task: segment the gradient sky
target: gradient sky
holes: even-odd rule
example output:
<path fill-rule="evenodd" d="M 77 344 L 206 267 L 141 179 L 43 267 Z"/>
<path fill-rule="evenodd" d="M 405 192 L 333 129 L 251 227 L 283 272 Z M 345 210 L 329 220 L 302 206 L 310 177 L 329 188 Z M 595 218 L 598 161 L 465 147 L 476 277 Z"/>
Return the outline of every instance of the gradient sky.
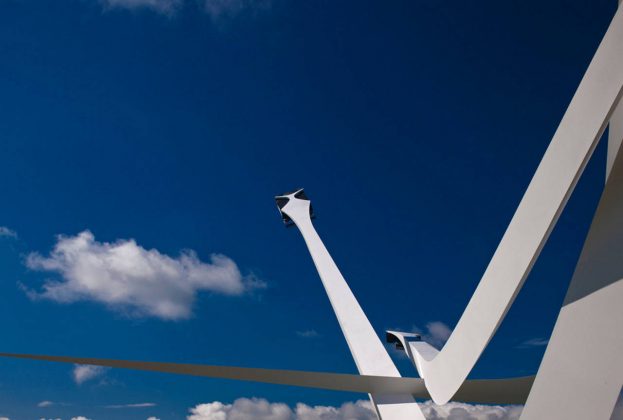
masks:
<path fill-rule="evenodd" d="M 0 0 L 0 225 L 17 233 L 0 235 L 0 349 L 4 351 L 343 372 L 357 371 L 299 233 L 282 225 L 272 196 L 303 186 L 316 208 L 318 230 L 379 335 L 387 328 L 427 330 L 427 325 L 454 327 L 494 251 L 616 9 L 616 0 L 451 2 L 442 0 L 368 1 L 225 1 Z M 336 405 L 366 396 L 250 383 L 112 370 L 78 384 L 71 366 L 39 362 L 0 360 L 0 414 L 14 419 L 83 416 L 96 419 L 181 419 L 198 403 L 257 396 L 275 402 Z M 604 181 L 605 147 L 600 145 L 518 299 L 471 376 L 496 377 L 536 373 Z M 223 274 L 225 283 L 239 281 L 236 291 L 204 286 L 184 316 L 166 316 L 144 303 L 133 305 L 104 305 L 98 292 L 87 296 L 45 294 L 41 285 L 82 275 L 50 251 L 88 229 L 94 237 L 87 252 L 104 254 L 124 244 L 170 262 L 196 252 L 191 268 L 211 263 L 211 254 L 222 254 L 241 271 Z M 404 375 L 416 374 L 407 360 L 392 352 Z M 157 282 L 131 296 L 153 293 L 170 290 Z M 150 402 L 155 407 L 105 408 L 109 406 Z"/>

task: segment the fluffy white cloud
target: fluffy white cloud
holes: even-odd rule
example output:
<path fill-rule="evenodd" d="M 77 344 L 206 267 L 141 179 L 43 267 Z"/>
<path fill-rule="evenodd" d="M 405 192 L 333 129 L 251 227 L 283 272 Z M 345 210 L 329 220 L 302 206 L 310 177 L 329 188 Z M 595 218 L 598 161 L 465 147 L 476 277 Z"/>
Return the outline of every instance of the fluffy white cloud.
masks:
<path fill-rule="evenodd" d="M 148 418 L 146 419 L 148 420 L 160 420 L 160 419 L 153 416 L 152 416 Z"/>
<path fill-rule="evenodd" d="M 37 406 L 38 407 L 42 408 L 47 407 L 54 405 L 54 402 L 45 400 L 38 403 Z"/>
<path fill-rule="evenodd" d="M 7 417 L 0 417 L 0 420 L 11 420 Z"/>
<path fill-rule="evenodd" d="M 209 262 L 202 262 L 192 250 L 184 251 L 175 259 L 154 249 L 144 249 L 132 239 L 127 240 L 121 239 L 112 243 L 98 242 L 90 231 L 84 231 L 75 236 L 58 236 L 56 243 L 48 258 L 33 252 L 27 257 L 26 264 L 30 269 L 58 273 L 61 278 L 56 280 L 47 280 L 40 291 L 27 290 L 28 295 L 34 299 L 42 298 L 62 303 L 69 303 L 77 301 L 96 301 L 128 316 L 153 317 L 168 320 L 188 319 L 192 314 L 192 307 L 198 292 L 206 291 L 228 295 L 240 295 L 249 290 L 264 285 L 251 276 L 243 276 L 234 261 L 224 255 L 212 254 Z"/>
<path fill-rule="evenodd" d="M 437 405 L 430 401 L 420 404 L 424 414 L 428 420 L 519 420 L 523 406 L 502 406 L 476 405 L 453 402 L 441 406 Z"/>
<path fill-rule="evenodd" d="M 75 365 L 72 374 L 74 380 L 76 384 L 80 385 L 87 381 L 92 380 L 101 376 L 106 372 L 107 368 L 99 366 L 83 365 Z"/>
<path fill-rule="evenodd" d="M 78 416 L 76 417 L 72 417 L 72 419 L 70 420 L 91 420 L 86 417 L 82 416 Z"/>
<path fill-rule="evenodd" d="M 8 227 L 0 226 L 0 237 L 8 237 L 15 238 L 17 237 L 17 233 L 9 228 Z"/>
<path fill-rule="evenodd" d="M 314 406 L 312 407 L 302 403 L 298 403 L 295 409 L 293 418 L 297 420 L 351 420 L 355 419 L 368 420 L 376 420 L 377 417 L 370 402 L 366 400 L 359 400 L 355 402 L 348 402 L 343 404 L 339 407 L 325 406 Z"/>
<path fill-rule="evenodd" d="M 170 15 L 174 13 L 182 3 L 182 0 L 99 0 L 106 9 L 115 8 L 121 8 L 133 10 L 143 8 L 152 10 L 166 15 Z"/>
<path fill-rule="evenodd" d="M 292 410 L 286 404 L 280 403 L 269 403 L 266 399 L 255 399 L 239 398 L 232 404 L 224 404 L 217 401 L 205 404 L 200 404 L 190 409 L 190 414 L 186 420 L 240 420 L 252 418 L 256 420 L 287 420 L 292 419 Z"/>
<path fill-rule="evenodd" d="M 282 403 L 271 403 L 264 399 L 252 398 L 254 399 L 241 398 L 236 400 L 231 404 L 226 404 L 217 401 L 210 403 L 198 405 L 190 409 L 190 414 L 186 420 L 240 420 L 244 419 L 277 420 L 377 420 L 376 415 L 370 402 L 366 400 L 344 403 L 340 407 L 324 406 L 309 406 L 299 402 L 294 410 Z M 443 406 L 438 406 L 429 401 L 421 404 L 421 408 L 429 420 L 517 420 L 521 412 L 521 406 L 497 406 L 473 405 L 458 403 L 450 403 Z"/>

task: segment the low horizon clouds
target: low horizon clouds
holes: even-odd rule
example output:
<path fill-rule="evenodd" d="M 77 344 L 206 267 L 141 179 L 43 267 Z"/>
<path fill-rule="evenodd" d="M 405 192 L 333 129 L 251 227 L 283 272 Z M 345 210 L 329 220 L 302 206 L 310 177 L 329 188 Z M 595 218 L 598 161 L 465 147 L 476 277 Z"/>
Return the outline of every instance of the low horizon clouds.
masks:
<path fill-rule="evenodd" d="M 276 420 L 377 420 L 376 414 L 369 400 L 360 400 L 353 402 L 347 402 L 338 407 L 326 406 L 310 406 L 303 403 L 297 403 L 294 409 L 283 403 L 272 403 L 262 398 L 238 398 L 233 403 L 228 404 L 217 401 L 210 403 L 200 404 L 191 408 L 186 420 L 235 420 L 251 418 L 255 419 Z M 427 419 L 432 420 L 518 420 L 523 406 L 505 406 L 475 405 L 451 402 L 443 406 L 438 406 L 430 401 L 419 404 Z"/>
<path fill-rule="evenodd" d="M 191 2 L 190 0 L 99 0 L 99 2 L 105 10 L 114 9 L 124 9 L 131 10 L 146 9 L 167 16 L 171 17 L 187 4 L 199 4 L 202 11 L 214 21 L 220 20 L 226 18 L 231 18 L 244 13 L 256 13 L 270 8 L 273 0 L 203 0 Z"/>
<path fill-rule="evenodd" d="M 64 304 L 80 301 L 89 301 L 102 304 L 109 309 L 127 316 L 140 318 L 153 317 L 169 321 L 177 321 L 192 318 L 194 302 L 200 292 L 209 292 L 229 296 L 239 296 L 256 289 L 265 287 L 264 283 L 258 280 L 252 275 L 242 275 L 236 263 L 226 255 L 212 254 L 208 263 L 201 261 L 193 250 L 182 251 L 178 257 L 171 257 L 154 249 L 145 249 L 133 239 L 119 239 L 114 242 L 98 242 L 90 231 L 86 230 L 74 236 L 59 235 L 53 249 L 47 257 L 35 252 L 28 255 L 25 262 L 28 269 L 58 274 L 60 278 L 46 279 L 39 292 L 21 285 L 31 300 L 44 299 Z"/>

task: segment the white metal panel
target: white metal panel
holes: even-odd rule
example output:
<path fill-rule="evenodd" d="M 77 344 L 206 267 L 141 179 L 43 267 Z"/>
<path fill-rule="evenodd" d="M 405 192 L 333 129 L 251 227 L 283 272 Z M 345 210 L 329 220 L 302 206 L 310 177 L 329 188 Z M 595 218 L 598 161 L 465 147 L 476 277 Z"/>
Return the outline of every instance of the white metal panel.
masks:
<path fill-rule="evenodd" d="M 623 153 L 619 152 L 601 198 L 563 305 L 522 416 L 523 420 L 551 419 L 556 420 L 580 419 L 609 420 L 623 384 L 623 250 Z"/>
<path fill-rule="evenodd" d="M 623 101 L 620 101 L 611 117 L 608 132 L 608 147 L 607 154 L 606 177 L 606 181 L 609 176 L 616 156 L 623 140 Z M 618 59 L 623 60 L 623 56 Z"/>

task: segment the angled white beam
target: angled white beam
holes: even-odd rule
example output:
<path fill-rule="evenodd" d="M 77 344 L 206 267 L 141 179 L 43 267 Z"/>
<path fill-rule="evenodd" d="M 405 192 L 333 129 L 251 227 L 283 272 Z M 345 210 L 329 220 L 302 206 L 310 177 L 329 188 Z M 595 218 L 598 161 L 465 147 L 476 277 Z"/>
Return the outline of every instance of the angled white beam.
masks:
<path fill-rule="evenodd" d="M 607 154 L 606 175 L 606 182 L 609 176 L 616 157 L 623 141 L 623 101 L 619 100 L 619 103 L 616 107 L 610 120 L 609 127 Z M 623 0 L 618 0 L 619 7 L 623 4 Z M 623 60 L 623 57 L 619 57 L 620 60 Z"/>
<path fill-rule="evenodd" d="M 610 175 L 610 173 L 615 159 L 623 141 L 623 101 L 619 101 L 619 103 L 615 109 L 610 120 L 608 134 L 608 147 L 607 154 L 606 177 L 606 181 Z M 618 59 L 623 60 L 623 56 Z"/>
<path fill-rule="evenodd" d="M 494 334 L 523 284 L 577 182 L 608 122 L 622 91 L 623 80 L 623 13 L 620 8 L 611 23 L 562 120 L 525 194 L 476 290 L 447 343 L 439 354 L 430 361 L 416 353 L 427 387 L 434 401 L 439 404 L 447 403 L 459 389 Z"/>
<path fill-rule="evenodd" d="M 623 335 L 621 331 L 623 320 L 623 153 L 619 151 L 598 206 L 563 305 L 522 416 L 522 420 L 550 419 L 555 420 L 578 419 L 609 420 L 623 385 Z"/>
<path fill-rule="evenodd" d="M 205 365 L 154 362 L 63 356 L 5 353 L 0 353 L 0 357 L 87 365 L 185 375 L 256 382 L 340 391 L 376 394 L 409 394 L 420 399 L 429 399 L 430 397 L 421 378 L 412 378 L 360 375 L 318 372 Z M 470 380 L 466 381 L 457 394 L 460 401 L 465 402 L 489 404 L 524 404 L 535 376 L 524 377 L 500 379 Z"/>
<path fill-rule="evenodd" d="M 137 370 L 216 378 L 257 382 L 353 392 L 372 393 L 403 393 L 423 396 L 427 395 L 423 380 L 419 378 L 405 378 L 381 376 L 359 375 L 319 372 L 238 367 L 138 361 L 66 356 L 39 355 L 31 354 L 0 353 L 0 357 L 78 364 Z"/>
<path fill-rule="evenodd" d="M 311 205 L 301 189 L 290 194 L 276 197 L 279 208 L 286 221 L 291 221 L 295 223 L 302 235 L 308 248 L 337 318 L 359 372 L 365 375 L 377 375 L 397 377 L 401 376 L 345 280 L 313 226 L 311 219 Z M 380 418 L 385 420 L 396 419 L 425 419 L 424 415 L 412 396 L 408 394 L 384 395 L 371 394 L 370 396 Z"/>

